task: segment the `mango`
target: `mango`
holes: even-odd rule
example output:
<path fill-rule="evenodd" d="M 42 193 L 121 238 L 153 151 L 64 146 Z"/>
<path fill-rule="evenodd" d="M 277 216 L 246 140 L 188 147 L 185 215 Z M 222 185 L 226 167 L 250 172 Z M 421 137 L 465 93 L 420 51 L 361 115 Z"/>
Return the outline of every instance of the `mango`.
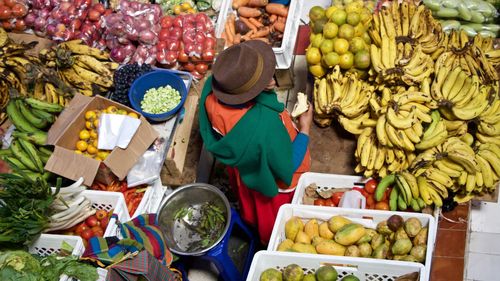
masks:
<path fill-rule="evenodd" d="M 358 245 L 364 243 L 370 243 L 372 239 L 377 233 L 374 229 L 366 229 L 366 234 L 361 238 L 357 242 Z"/>
<path fill-rule="evenodd" d="M 426 257 L 426 245 L 419 245 L 415 246 L 411 249 L 410 254 L 413 257 L 419 262 L 423 263 L 425 261 Z"/>
<path fill-rule="evenodd" d="M 345 255 L 346 247 L 343 246 L 339 244 L 332 240 L 325 240 L 316 245 L 316 249 L 317 253 L 322 254 L 332 255 L 343 256 Z"/>
<path fill-rule="evenodd" d="M 293 241 L 289 239 L 285 239 L 285 240 L 281 242 L 278 246 L 277 251 L 287 251 L 293 247 L 294 241 Z"/>
<path fill-rule="evenodd" d="M 396 240 L 392 247 L 392 253 L 395 255 L 405 255 L 409 253 L 412 247 L 412 243 L 411 240 L 406 238 L 407 239 L 404 239 Z"/>
<path fill-rule="evenodd" d="M 371 247 L 374 249 L 378 248 L 381 245 L 385 243 L 385 236 L 383 234 L 379 234 L 377 233 L 372 239 L 371 243 Z"/>
<path fill-rule="evenodd" d="M 304 272 L 302 268 L 299 265 L 295 264 L 289 264 L 284 270 L 282 276 L 283 274 L 283 280 L 286 281 L 300 281 L 302 280 L 304 276 Z"/>
<path fill-rule="evenodd" d="M 319 225 L 316 219 L 311 219 L 313 220 L 309 220 L 304 226 L 304 232 L 311 238 L 316 237 L 314 236 L 319 236 Z"/>
<path fill-rule="evenodd" d="M 261 281 L 282 281 L 282 275 L 281 271 L 278 270 L 273 268 L 269 268 L 262 272 L 259 279 Z"/>
<path fill-rule="evenodd" d="M 346 225 L 339 229 L 335 235 L 335 236 L 334 240 L 338 243 L 342 245 L 347 246 L 354 244 L 362 237 L 366 234 L 366 230 L 363 226 L 359 224 L 352 223 Z"/>
<path fill-rule="evenodd" d="M 390 236 L 393 232 L 389 227 L 387 223 L 387 221 L 382 221 L 379 223 L 378 224 L 376 229 L 378 233 L 383 234 L 387 236 Z"/>
<path fill-rule="evenodd" d="M 403 227 L 402 227 L 398 229 L 395 233 L 394 239 L 393 240 L 407 239 L 409 238 L 406 232 Z"/>
<path fill-rule="evenodd" d="M 335 233 L 341 229 L 344 226 L 353 222 L 344 217 L 340 216 L 333 216 L 333 217 L 329 219 L 328 224 L 329 228 L 331 231 L 331 232 Z"/>
<path fill-rule="evenodd" d="M 420 231 L 422 229 L 422 225 L 419 219 L 412 217 L 405 221 L 404 226 L 404 228 L 409 237 L 415 237 Z"/>
<path fill-rule="evenodd" d="M 422 228 L 414 238 L 413 240 L 413 244 L 414 246 L 421 245 L 425 245 L 427 244 L 428 228 L 426 227 L 424 228 Z"/>
<path fill-rule="evenodd" d="M 299 218 L 294 216 L 287 221 L 285 225 L 285 237 L 291 240 L 295 240 L 296 236 L 301 229 L 302 231 L 304 226 L 302 220 Z"/>
<path fill-rule="evenodd" d="M 317 252 L 315 248 L 315 247 L 310 244 L 296 243 L 294 243 L 291 249 L 293 251 L 303 253 L 309 253 L 316 254 Z"/>
<path fill-rule="evenodd" d="M 300 230 L 297 234 L 295 239 L 295 243 L 298 243 L 311 244 L 311 237 L 304 232 L 305 231 Z"/>
<path fill-rule="evenodd" d="M 385 244 L 381 244 L 383 245 L 378 246 L 373 253 L 373 256 L 371 257 L 378 259 L 385 259 L 387 258 L 387 254 L 389 250 L 389 247 Z"/>
<path fill-rule="evenodd" d="M 334 235 L 334 233 L 330 230 L 328 222 L 324 222 L 319 225 L 319 234 L 322 238 L 327 239 L 333 239 Z"/>

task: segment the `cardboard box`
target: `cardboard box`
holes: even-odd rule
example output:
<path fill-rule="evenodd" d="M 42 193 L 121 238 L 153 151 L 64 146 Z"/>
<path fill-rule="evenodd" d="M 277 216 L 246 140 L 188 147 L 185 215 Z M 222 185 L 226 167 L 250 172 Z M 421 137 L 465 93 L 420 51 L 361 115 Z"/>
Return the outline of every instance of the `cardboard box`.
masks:
<path fill-rule="evenodd" d="M 49 130 L 47 143 L 56 146 L 53 153 L 46 164 L 45 169 L 53 173 L 63 176 L 72 180 L 76 180 L 80 177 L 84 177 L 84 184 L 90 186 L 93 182 L 95 178 L 103 178 L 104 169 L 99 169 L 101 162 L 81 155 L 74 152 L 76 143 L 79 139 L 79 133 L 85 126 L 84 113 L 89 110 L 102 109 L 112 105 L 129 112 L 134 110 L 100 96 L 93 97 L 89 97 L 77 94 L 72 100 Z M 121 180 L 125 178 L 129 171 L 143 154 L 150 146 L 159 135 L 143 116 L 140 116 L 141 123 L 136 133 L 126 149 L 115 148 L 103 162 L 111 171 L 115 175 Z"/>

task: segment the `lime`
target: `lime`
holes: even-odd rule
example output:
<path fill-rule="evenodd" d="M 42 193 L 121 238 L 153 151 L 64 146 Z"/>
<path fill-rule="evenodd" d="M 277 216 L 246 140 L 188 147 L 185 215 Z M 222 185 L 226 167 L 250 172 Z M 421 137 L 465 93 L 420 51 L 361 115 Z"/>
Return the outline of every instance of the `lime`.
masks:
<path fill-rule="evenodd" d="M 316 280 L 319 281 L 336 281 L 338 276 L 338 274 L 336 270 L 333 266 L 325 265 L 326 266 L 321 266 L 321 267 L 317 269 L 315 274 L 316 276 Z"/>
<path fill-rule="evenodd" d="M 340 56 L 335 52 L 331 52 L 322 57 L 322 63 L 331 68 L 339 64 L 340 60 Z"/>
<path fill-rule="evenodd" d="M 349 44 L 347 40 L 342 38 L 337 38 L 334 43 L 334 51 L 341 55 L 347 53 L 349 49 Z"/>
<path fill-rule="evenodd" d="M 349 24 L 353 26 L 355 26 L 359 23 L 361 18 L 359 13 L 355 12 L 351 12 L 347 14 L 346 21 Z"/>
<path fill-rule="evenodd" d="M 362 50 L 364 50 L 366 49 L 366 45 L 364 40 L 360 37 L 354 37 L 349 43 L 350 48 L 349 49 L 352 53 L 356 53 Z"/>
<path fill-rule="evenodd" d="M 359 12 L 363 7 L 363 3 L 358 2 L 354 2 L 347 4 L 344 1 L 345 7 L 345 9 L 347 13 L 355 12 Z"/>
<path fill-rule="evenodd" d="M 324 39 L 320 46 L 321 53 L 324 55 L 328 53 L 333 51 L 334 49 L 334 45 L 332 40 L 328 39 Z"/>
<path fill-rule="evenodd" d="M 344 54 L 343 53 L 340 57 L 340 61 L 339 64 L 341 68 L 346 70 L 352 68 L 353 64 L 353 57 L 354 57 L 352 53 L 348 52 Z"/>
<path fill-rule="evenodd" d="M 368 51 L 366 50 L 361 50 L 354 55 L 354 66 L 359 69 L 367 69 L 370 65 L 370 55 Z"/>
<path fill-rule="evenodd" d="M 309 12 L 309 17 L 311 21 L 315 21 L 325 17 L 325 11 L 323 7 L 319 6 L 315 6 L 311 8 Z"/>
<path fill-rule="evenodd" d="M 273 268 L 268 268 L 270 269 L 267 269 L 261 273 L 260 278 L 259 280 L 264 281 L 281 281 L 282 279 L 282 272 L 278 270 Z"/>
<path fill-rule="evenodd" d="M 325 75 L 326 73 L 326 71 L 321 64 L 315 64 L 317 65 L 313 65 L 309 66 L 309 71 L 313 76 L 317 77 L 321 77 Z"/>
<path fill-rule="evenodd" d="M 339 8 L 335 6 L 330 6 L 332 7 L 328 7 L 325 12 L 325 14 L 326 18 L 330 19 L 333 13 L 338 9 L 339 9 Z"/>
<path fill-rule="evenodd" d="M 307 49 L 306 54 L 306 60 L 308 64 L 312 65 L 320 63 L 321 59 L 321 54 L 319 48 L 313 47 L 311 47 Z"/>
<path fill-rule="evenodd" d="M 330 20 L 339 26 L 340 26 L 346 23 L 347 14 L 344 10 L 340 9 L 336 9 L 338 10 L 334 11 L 330 18 Z"/>
<path fill-rule="evenodd" d="M 314 274 L 307 274 L 307 276 L 306 274 L 302 280 L 303 281 L 316 281 L 316 278 Z"/>
<path fill-rule="evenodd" d="M 323 27 L 323 36 L 328 39 L 331 39 L 336 37 L 338 33 L 338 27 L 335 23 L 331 22 L 327 22 Z"/>
<path fill-rule="evenodd" d="M 348 24 L 344 24 L 340 26 L 338 34 L 339 37 L 342 38 L 349 40 L 354 37 L 354 27 Z"/>
<path fill-rule="evenodd" d="M 343 281 L 360 281 L 360 279 L 353 275 L 348 275 L 344 277 L 340 280 Z"/>
<path fill-rule="evenodd" d="M 314 33 L 322 33 L 324 25 L 327 23 L 327 19 L 326 18 L 322 18 L 315 21 L 311 21 L 311 26 Z"/>

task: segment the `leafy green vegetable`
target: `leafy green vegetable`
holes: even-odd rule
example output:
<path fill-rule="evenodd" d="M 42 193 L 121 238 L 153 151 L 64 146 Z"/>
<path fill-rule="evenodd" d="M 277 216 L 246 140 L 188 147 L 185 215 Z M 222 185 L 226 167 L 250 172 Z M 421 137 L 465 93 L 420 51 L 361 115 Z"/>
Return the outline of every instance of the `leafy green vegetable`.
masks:
<path fill-rule="evenodd" d="M 39 276 L 41 271 L 41 267 L 38 261 L 32 255 L 25 251 L 18 250 L 16 251 L 10 251 L 0 252 L 0 280 L 5 281 L 43 281 L 43 279 Z"/>
<path fill-rule="evenodd" d="M 90 265 L 78 262 L 77 258 L 73 256 L 63 257 L 59 257 L 52 255 L 42 258 L 41 263 L 44 269 L 42 273 L 44 280 L 58 280 L 59 276 L 63 274 L 73 277 L 81 281 L 95 281 L 99 279 L 99 276 L 97 272 L 96 268 Z"/>

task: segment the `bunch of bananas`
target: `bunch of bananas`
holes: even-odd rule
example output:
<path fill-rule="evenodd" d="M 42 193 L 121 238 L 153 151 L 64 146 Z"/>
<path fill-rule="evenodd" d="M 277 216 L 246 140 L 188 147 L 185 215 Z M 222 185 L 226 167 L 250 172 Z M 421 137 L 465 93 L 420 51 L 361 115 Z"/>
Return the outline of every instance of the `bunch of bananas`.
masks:
<path fill-rule="evenodd" d="M 39 56 L 42 62 L 49 67 L 55 69 L 59 78 L 82 94 L 88 96 L 92 96 L 97 93 L 106 92 L 113 86 L 113 74 L 119 65 L 109 60 L 109 53 L 87 46 L 80 40 L 71 40 L 60 44 L 50 49 L 45 49 L 41 51 Z M 64 94 L 54 89 L 54 85 L 40 85 L 38 82 L 35 86 L 35 97 L 42 96 L 47 96 L 47 102 L 58 103 L 64 106 L 69 100 L 60 97 Z"/>
<path fill-rule="evenodd" d="M 42 176 L 46 178 L 51 174 L 44 171 L 44 167 L 52 153 L 51 149 L 45 145 L 47 140 L 47 131 L 50 126 L 55 120 L 57 114 L 62 111 L 63 107 L 57 104 L 51 104 L 32 98 L 18 98 L 10 100 L 6 108 L 7 114 L 9 118 L 16 128 L 12 134 L 14 138 L 9 148 L 0 151 L 0 157 L 10 165 L 14 172 L 31 179 L 35 179 Z"/>
<path fill-rule="evenodd" d="M 500 145 L 500 100 L 496 99 L 484 112 L 479 115 L 478 122 L 478 129 L 475 135 L 478 140 L 483 143 L 492 143 Z"/>

